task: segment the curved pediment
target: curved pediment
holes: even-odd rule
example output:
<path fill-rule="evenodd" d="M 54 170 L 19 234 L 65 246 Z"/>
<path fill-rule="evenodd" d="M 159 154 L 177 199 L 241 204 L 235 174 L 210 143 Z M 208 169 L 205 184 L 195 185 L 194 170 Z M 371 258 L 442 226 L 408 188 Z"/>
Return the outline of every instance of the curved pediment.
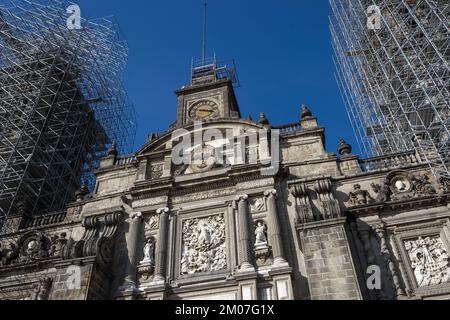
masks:
<path fill-rule="evenodd" d="M 136 154 L 138 157 L 158 152 L 169 150 L 173 147 L 173 142 L 178 139 L 180 136 L 189 134 L 193 136 L 195 132 L 201 131 L 204 132 L 210 130 L 214 130 L 222 132 L 225 137 L 227 130 L 235 130 L 235 134 L 240 131 L 244 133 L 248 131 L 257 131 L 267 129 L 269 128 L 267 127 L 249 120 L 237 119 L 222 119 L 218 120 L 215 120 L 200 122 L 173 129 L 160 136 L 153 139 L 143 146 Z"/>

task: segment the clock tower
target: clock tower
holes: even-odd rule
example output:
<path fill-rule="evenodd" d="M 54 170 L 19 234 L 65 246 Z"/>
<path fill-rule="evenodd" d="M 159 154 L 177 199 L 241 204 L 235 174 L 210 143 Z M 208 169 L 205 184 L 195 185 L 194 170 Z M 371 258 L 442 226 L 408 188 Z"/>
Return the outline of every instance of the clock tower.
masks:
<path fill-rule="evenodd" d="M 178 99 L 177 127 L 181 127 L 199 121 L 212 121 L 220 119 L 240 118 L 241 116 L 233 87 L 238 85 L 237 77 L 233 61 L 224 63 L 218 63 L 215 58 L 208 60 L 203 60 L 199 62 L 193 62 L 191 78 L 191 84 L 183 87 L 176 92 Z"/>

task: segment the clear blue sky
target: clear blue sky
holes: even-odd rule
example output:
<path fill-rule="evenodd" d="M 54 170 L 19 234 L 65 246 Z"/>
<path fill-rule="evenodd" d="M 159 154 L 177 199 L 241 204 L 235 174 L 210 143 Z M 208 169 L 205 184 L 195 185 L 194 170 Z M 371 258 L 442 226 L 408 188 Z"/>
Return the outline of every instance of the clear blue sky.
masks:
<path fill-rule="evenodd" d="M 342 136 L 355 146 L 355 152 L 359 152 L 335 79 L 328 19 L 330 8 L 327 0 L 209 0 L 208 56 L 216 53 L 220 59 L 235 58 L 241 87 L 236 89 L 242 115 L 246 117 L 251 114 L 255 120 L 261 111 L 265 112 L 272 124 L 283 124 L 298 121 L 301 103 L 306 103 L 318 118 L 321 125 L 326 127 L 327 147 L 330 152 L 335 152 L 339 140 Z M 84 18 L 95 18 L 111 15 L 115 16 L 129 45 L 130 53 L 124 83 L 138 114 L 138 129 L 135 144 L 135 150 L 143 145 L 150 132 L 162 132 L 175 120 L 177 107 L 174 91 L 189 82 L 191 59 L 201 57 L 201 39 L 203 8 L 203 0 L 78 0 Z"/>

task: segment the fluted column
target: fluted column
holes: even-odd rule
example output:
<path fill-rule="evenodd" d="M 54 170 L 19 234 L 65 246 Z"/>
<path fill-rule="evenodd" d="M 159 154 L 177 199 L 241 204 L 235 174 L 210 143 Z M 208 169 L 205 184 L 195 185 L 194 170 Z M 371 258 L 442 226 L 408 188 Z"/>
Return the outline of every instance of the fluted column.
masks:
<path fill-rule="evenodd" d="M 276 200 L 277 192 L 276 190 L 269 190 L 264 193 L 264 195 L 267 199 L 268 213 L 268 225 L 269 239 L 269 243 L 272 247 L 272 251 L 274 259 L 274 264 L 281 263 L 286 263 L 284 256 L 280 224 Z"/>
<path fill-rule="evenodd" d="M 240 269 L 255 269 L 251 262 L 252 260 L 252 254 L 250 237 L 249 228 L 249 216 L 248 199 L 248 195 L 243 195 L 235 197 L 238 204 L 238 215 L 239 237 L 239 261 Z"/>
<path fill-rule="evenodd" d="M 160 214 L 159 224 L 158 239 L 156 245 L 155 263 L 155 267 L 154 280 L 157 281 L 164 281 L 166 276 L 167 238 L 168 226 L 169 208 L 162 208 L 157 210 L 157 214 Z"/>
<path fill-rule="evenodd" d="M 126 275 L 124 282 L 124 287 L 130 287 L 132 288 L 136 286 L 136 279 L 137 275 L 138 243 L 139 242 L 143 219 L 141 212 L 131 214 L 131 219 L 129 233 L 128 242 L 127 240 L 128 261 Z"/>
<path fill-rule="evenodd" d="M 390 251 L 387 245 L 387 236 L 386 231 L 384 226 L 377 226 L 375 230 L 380 240 L 380 250 L 383 257 L 388 267 L 391 274 L 397 297 L 405 297 L 406 294 L 403 288 L 402 289 L 400 278 L 398 274 L 397 269 L 393 261 L 392 257 L 395 257 L 394 253 Z"/>

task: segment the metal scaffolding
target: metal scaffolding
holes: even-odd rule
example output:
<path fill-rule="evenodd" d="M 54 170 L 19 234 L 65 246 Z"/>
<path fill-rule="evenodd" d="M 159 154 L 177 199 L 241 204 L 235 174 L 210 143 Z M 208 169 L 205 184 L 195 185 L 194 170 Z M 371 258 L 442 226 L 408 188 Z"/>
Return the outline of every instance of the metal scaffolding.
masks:
<path fill-rule="evenodd" d="M 429 164 L 434 174 L 439 178 L 449 178 L 450 144 L 450 31 L 449 27 L 450 15 L 450 0 L 330 0 L 332 11 L 330 26 L 333 42 L 335 63 L 338 70 L 337 77 L 356 136 L 365 156 L 376 156 L 414 150 Z M 377 18 L 381 24 L 376 26 Z"/>
<path fill-rule="evenodd" d="M 117 144 L 120 152 L 129 152 L 132 147 L 135 133 L 135 114 L 121 83 L 121 77 L 126 61 L 128 48 L 117 32 L 117 26 L 110 18 L 92 21 L 82 20 L 81 29 L 69 30 L 67 20 L 70 15 L 65 11 L 71 3 L 53 0 L 2 0 L 0 7 L 0 221 L 9 215 L 24 211 L 30 215 L 37 215 L 64 209 L 65 205 L 72 200 L 81 183 L 93 185 L 93 171 L 99 160 L 113 143 Z"/>

